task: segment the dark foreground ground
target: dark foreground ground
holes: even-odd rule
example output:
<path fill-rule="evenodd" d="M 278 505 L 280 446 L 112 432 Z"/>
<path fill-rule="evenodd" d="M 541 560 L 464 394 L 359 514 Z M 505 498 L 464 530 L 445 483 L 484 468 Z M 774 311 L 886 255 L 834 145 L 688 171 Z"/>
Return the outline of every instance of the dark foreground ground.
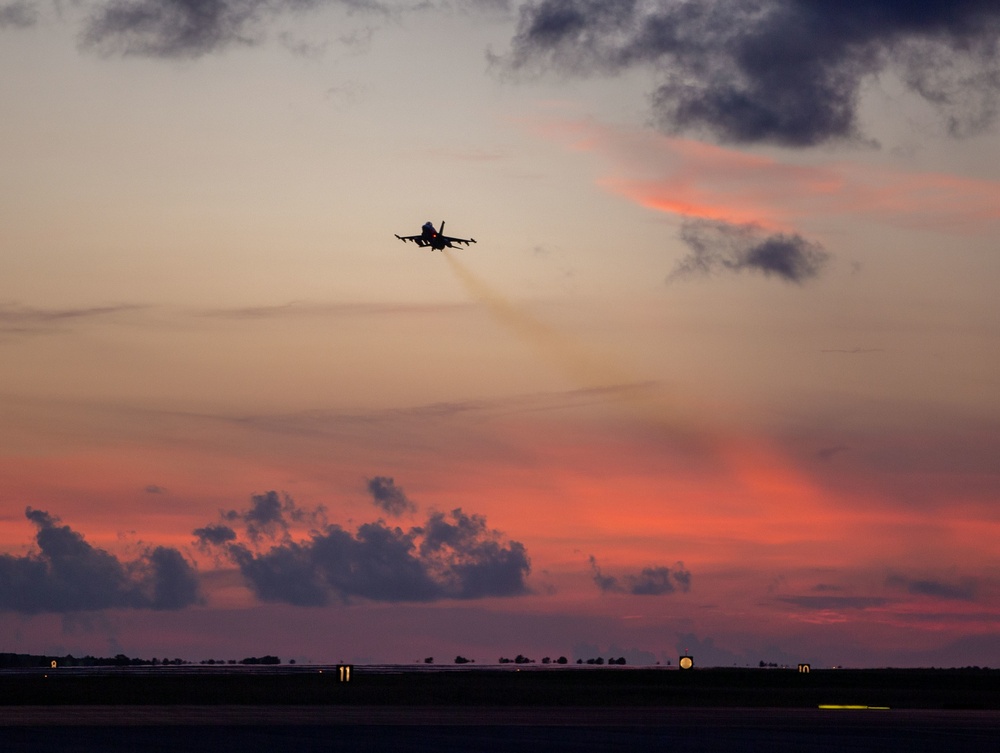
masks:
<path fill-rule="evenodd" d="M 306 669 L 263 675 L 237 673 L 109 672 L 74 673 L 70 671 L 0 674 L 0 751 L 116 751 L 212 751 L 288 750 L 303 753 L 341 749 L 353 751 L 645 751 L 876 751 L 880 753 L 935 751 L 1000 751 L 1000 670 L 829 670 L 800 675 L 793 670 L 538 669 L 522 671 L 479 669 L 467 671 L 367 673 L 357 666 L 349 683 L 339 682 L 337 672 Z"/>

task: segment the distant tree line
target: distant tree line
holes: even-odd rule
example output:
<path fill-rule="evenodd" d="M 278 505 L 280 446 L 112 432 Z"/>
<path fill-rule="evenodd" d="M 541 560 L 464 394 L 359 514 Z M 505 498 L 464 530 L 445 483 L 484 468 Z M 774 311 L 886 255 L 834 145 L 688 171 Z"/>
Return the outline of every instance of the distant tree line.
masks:
<path fill-rule="evenodd" d="M 500 664 L 506 664 L 510 663 L 519 664 L 526 664 L 535 663 L 535 660 L 519 654 L 513 659 L 502 657 L 498 660 Z M 605 665 L 605 658 L 597 657 L 599 658 L 577 659 L 576 664 Z M 568 660 L 564 655 L 554 660 L 550 657 L 546 656 L 540 662 L 546 665 L 554 663 L 561 665 L 568 664 Z M 623 657 L 617 658 L 609 658 L 606 663 L 609 665 L 626 665 L 628 661 Z"/>
<path fill-rule="evenodd" d="M 96 667 L 100 666 L 115 667 L 146 666 L 179 666 L 192 663 L 179 658 L 154 658 L 148 659 L 132 658 L 120 653 L 113 657 L 96 657 L 89 655 L 83 657 L 65 656 L 0 653 L 0 668 L 17 668 L 50 667 L 54 661 L 58 667 Z M 260 657 L 249 657 L 239 660 L 204 660 L 199 663 L 205 665 L 273 665 L 280 664 L 281 660 L 275 656 L 268 655 Z"/>
<path fill-rule="evenodd" d="M 262 657 L 248 657 L 240 660 L 230 659 L 226 660 L 218 659 L 213 659 L 203 660 L 198 663 L 204 665 L 234 665 L 238 664 L 247 665 L 272 665 L 282 663 L 278 657 L 269 655 Z M 288 663 L 292 665 L 296 663 L 295 659 L 290 659 Z"/>
<path fill-rule="evenodd" d="M 124 667 L 133 666 L 178 665 L 188 663 L 181 659 L 149 659 L 131 658 L 123 654 L 118 654 L 113 657 L 96 657 L 89 655 L 82 657 L 66 656 L 0 653 L 0 667 L 7 668 L 50 667 L 54 661 L 58 666 L 75 667 L 110 666 Z"/>

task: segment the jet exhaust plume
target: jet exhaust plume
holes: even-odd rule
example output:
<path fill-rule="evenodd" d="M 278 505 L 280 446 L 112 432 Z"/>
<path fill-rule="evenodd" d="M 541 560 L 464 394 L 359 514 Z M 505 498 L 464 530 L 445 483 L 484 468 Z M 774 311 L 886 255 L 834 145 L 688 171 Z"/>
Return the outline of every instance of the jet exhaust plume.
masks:
<path fill-rule="evenodd" d="M 639 378 L 612 362 L 611 356 L 601 357 L 586 350 L 585 346 L 538 320 L 525 310 L 517 306 L 474 274 L 457 259 L 445 251 L 444 255 L 456 276 L 470 295 L 485 306 L 499 323 L 531 346 L 547 361 L 578 387 L 584 389 L 595 389 L 613 387 L 626 387 L 616 393 L 642 418 L 665 431 L 671 441 L 692 450 L 706 450 L 705 437 L 689 425 L 690 421 L 682 418 L 676 405 L 657 395 L 646 380 Z"/>
<path fill-rule="evenodd" d="M 527 311 L 518 307 L 475 275 L 457 259 L 445 251 L 445 256 L 456 276 L 470 295 L 485 306 L 499 323 L 533 347 L 577 386 L 583 388 L 594 388 L 638 382 L 609 364 L 587 354 L 582 347 L 530 315 Z"/>

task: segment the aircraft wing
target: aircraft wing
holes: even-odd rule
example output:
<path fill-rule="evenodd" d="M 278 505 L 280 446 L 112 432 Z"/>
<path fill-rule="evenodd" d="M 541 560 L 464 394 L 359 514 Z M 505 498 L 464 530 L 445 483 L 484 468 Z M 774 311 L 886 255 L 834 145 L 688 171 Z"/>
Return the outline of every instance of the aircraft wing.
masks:
<path fill-rule="evenodd" d="M 467 244 L 476 243 L 476 239 L 464 239 L 446 236 L 440 236 L 442 240 L 448 243 L 459 243 L 469 245 Z"/>
<path fill-rule="evenodd" d="M 405 241 L 411 241 L 420 246 L 426 245 L 426 241 L 421 235 L 405 236 L 400 236 L 396 233 L 395 237 L 400 240 Z"/>

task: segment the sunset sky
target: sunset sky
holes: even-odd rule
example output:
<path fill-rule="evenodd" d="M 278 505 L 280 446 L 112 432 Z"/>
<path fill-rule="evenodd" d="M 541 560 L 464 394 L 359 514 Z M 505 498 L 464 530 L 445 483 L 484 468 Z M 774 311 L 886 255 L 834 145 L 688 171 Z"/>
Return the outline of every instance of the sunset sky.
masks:
<path fill-rule="evenodd" d="M 994 0 L 874 0 L 850 5 L 812 0 L 83 0 L 0 0 L 0 652 L 218 659 L 270 654 L 302 662 L 395 662 L 625 656 L 632 664 L 670 663 L 687 650 L 699 665 L 1000 666 L 1000 8 Z M 429 220 L 477 244 L 443 254 L 397 241 Z"/>

